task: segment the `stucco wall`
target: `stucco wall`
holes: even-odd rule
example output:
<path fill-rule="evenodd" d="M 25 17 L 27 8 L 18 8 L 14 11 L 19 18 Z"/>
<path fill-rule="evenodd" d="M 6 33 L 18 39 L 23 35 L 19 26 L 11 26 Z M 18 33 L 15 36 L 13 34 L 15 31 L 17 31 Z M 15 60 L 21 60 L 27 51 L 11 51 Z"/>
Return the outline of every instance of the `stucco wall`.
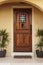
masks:
<path fill-rule="evenodd" d="M 11 27 L 12 22 L 11 18 L 12 19 L 11 15 L 12 17 L 11 12 L 11 8 L 6 6 L 2 6 L 1 8 L 0 6 L 0 29 L 6 29 L 9 34 L 9 44 L 7 48 L 8 52 L 7 50 L 7 56 L 10 56 L 11 48 L 11 43 L 12 45 L 11 41 L 12 39 L 10 38 L 12 38 L 11 34 L 12 36 L 11 32 L 13 31 L 11 31 L 12 25 Z"/>
<path fill-rule="evenodd" d="M 36 8 L 34 8 L 34 34 L 35 40 L 34 38 L 34 43 L 37 43 L 37 37 L 36 36 L 38 28 L 39 29 L 43 29 L 43 12 L 40 11 Z"/>
<path fill-rule="evenodd" d="M 0 29 L 6 29 L 7 31 L 8 33 L 9 31 L 9 45 L 7 47 L 7 56 L 11 56 L 12 55 L 13 47 L 13 8 L 10 6 L 1 6 L 0 9 Z M 33 21 L 34 19 L 33 24 L 33 32 L 34 30 L 33 34 L 35 34 L 33 36 L 35 37 L 32 37 L 34 42 L 34 46 L 36 42 L 37 43 L 36 33 L 38 28 L 42 28 L 43 30 L 43 13 L 34 7 L 34 11 L 32 12 L 34 12 L 33 16 L 34 14 Z"/>
<path fill-rule="evenodd" d="M 39 29 L 43 29 L 43 12 L 40 11 L 36 8 L 34 8 L 34 49 L 35 47 L 34 52 L 36 49 L 36 45 L 39 41 L 39 38 L 37 37 L 36 36 L 38 28 Z"/>
<path fill-rule="evenodd" d="M 0 5 L 11 2 L 25 2 L 34 6 L 41 10 L 43 13 L 43 0 L 0 0 Z"/>

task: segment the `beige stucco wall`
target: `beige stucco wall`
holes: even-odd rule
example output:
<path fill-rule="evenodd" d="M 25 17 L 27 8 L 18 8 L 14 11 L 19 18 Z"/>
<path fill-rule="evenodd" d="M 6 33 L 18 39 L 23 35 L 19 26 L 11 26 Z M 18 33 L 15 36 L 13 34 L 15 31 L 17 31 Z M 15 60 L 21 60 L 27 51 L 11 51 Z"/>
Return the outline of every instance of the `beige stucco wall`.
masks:
<path fill-rule="evenodd" d="M 34 29 L 35 37 L 34 35 L 35 39 L 36 40 L 34 40 L 36 44 L 37 40 L 36 42 L 37 38 L 36 36 L 37 32 L 38 29 L 43 29 L 43 12 L 40 11 L 36 8 L 34 8 Z"/>
<path fill-rule="evenodd" d="M 40 11 L 36 8 L 34 8 L 34 46 L 35 50 L 34 51 L 36 50 L 36 45 L 39 41 L 39 38 L 37 37 L 36 36 L 38 28 L 39 29 L 43 29 L 43 12 Z"/>
<path fill-rule="evenodd" d="M 43 12 L 43 0 L 0 0 L 0 5 L 11 2 L 25 2 L 34 6 L 38 8 Z"/>
<path fill-rule="evenodd" d="M 4 5 L 5 6 L 1 6 L 0 9 L 0 29 L 6 29 L 7 31 L 8 33 L 9 31 L 9 45 L 7 47 L 7 56 L 11 56 L 12 55 L 13 47 L 13 10 L 12 6 L 8 6 Z M 37 8 L 33 7 L 34 10 L 33 11 L 34 14 L 32 15 L 34 15 L 33 18 L 34 21 L 32 22 L 33 30 L 32 28 L 33 34 L 33 38 L 32 36 L 34 43 L 34 44 L 32 43 L 34 46 L 35 47 L 35 43 L 37 43 L 36 33 L 38 28 L 39 28 L 43 29 L 43 12 L 39 11 Z"/>
<path fill-rule="evenodd" d="M 11 31 L 12 27 L 11 24 L 12 26 L 12 20 L 10 19 L 12 19 L 11 15 L 12 17 L 11 12 L 11 8 L 6 6 L 5 7 L 3 6 L 1 7 L 0 8 L 0 29 L 6 29 L 9 34 L 9 44 L 7 48 L 8 52 L 7 50 L 7 55 L 11 56 L 10 55 L 11 51 L 11 47 L 12 41 L 11 43 L 12 38 L 11 40 L 12 36 L 11 37 L 12 33 L 11 35 L 12 29 Z"/>

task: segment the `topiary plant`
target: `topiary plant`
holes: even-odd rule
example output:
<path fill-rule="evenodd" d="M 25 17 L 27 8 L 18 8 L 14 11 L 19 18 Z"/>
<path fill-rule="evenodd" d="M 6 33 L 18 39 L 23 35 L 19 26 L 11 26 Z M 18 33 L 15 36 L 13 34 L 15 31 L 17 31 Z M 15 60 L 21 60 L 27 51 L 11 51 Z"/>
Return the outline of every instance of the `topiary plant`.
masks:
<path fill-rule="evenodd" d="M 39 41 L 37 45 L 37 47 L 39 47 L 42 52 L 43 42 L 43 30 L 42 29 L 38 29 L 37 34 L 38 38 L 39 36 Z"/>
<path fill-rule="evenodd" d="M 6 28 L 5 30 L 0 30 L 0 47 L 4 49 L 6 46 L 6 42 L 10 41 L 9 40 L 8 38 L 9 34 L 6 32 Z"/>

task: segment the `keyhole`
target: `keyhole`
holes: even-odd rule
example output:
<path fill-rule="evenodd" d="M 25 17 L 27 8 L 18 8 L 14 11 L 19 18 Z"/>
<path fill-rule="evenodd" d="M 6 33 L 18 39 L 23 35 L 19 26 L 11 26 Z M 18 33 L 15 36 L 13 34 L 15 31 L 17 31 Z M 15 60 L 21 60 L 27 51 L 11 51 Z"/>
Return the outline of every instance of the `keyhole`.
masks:
<path fill-rule="evenodd" d="M 24 24 L 22 23 L 21 25 L 23 29 L 24 25 Z"/>

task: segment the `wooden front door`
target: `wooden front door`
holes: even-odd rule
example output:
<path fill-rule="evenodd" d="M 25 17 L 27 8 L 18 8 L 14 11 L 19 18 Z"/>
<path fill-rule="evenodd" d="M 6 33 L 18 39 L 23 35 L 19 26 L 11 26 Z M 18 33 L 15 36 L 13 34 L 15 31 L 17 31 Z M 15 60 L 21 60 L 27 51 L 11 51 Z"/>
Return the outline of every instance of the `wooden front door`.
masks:
<path fill-rule="evenodd" d="M 14 52 L 32 52 L 32 9 L 31 8 L 29 9 L 14 9 Z"/>

